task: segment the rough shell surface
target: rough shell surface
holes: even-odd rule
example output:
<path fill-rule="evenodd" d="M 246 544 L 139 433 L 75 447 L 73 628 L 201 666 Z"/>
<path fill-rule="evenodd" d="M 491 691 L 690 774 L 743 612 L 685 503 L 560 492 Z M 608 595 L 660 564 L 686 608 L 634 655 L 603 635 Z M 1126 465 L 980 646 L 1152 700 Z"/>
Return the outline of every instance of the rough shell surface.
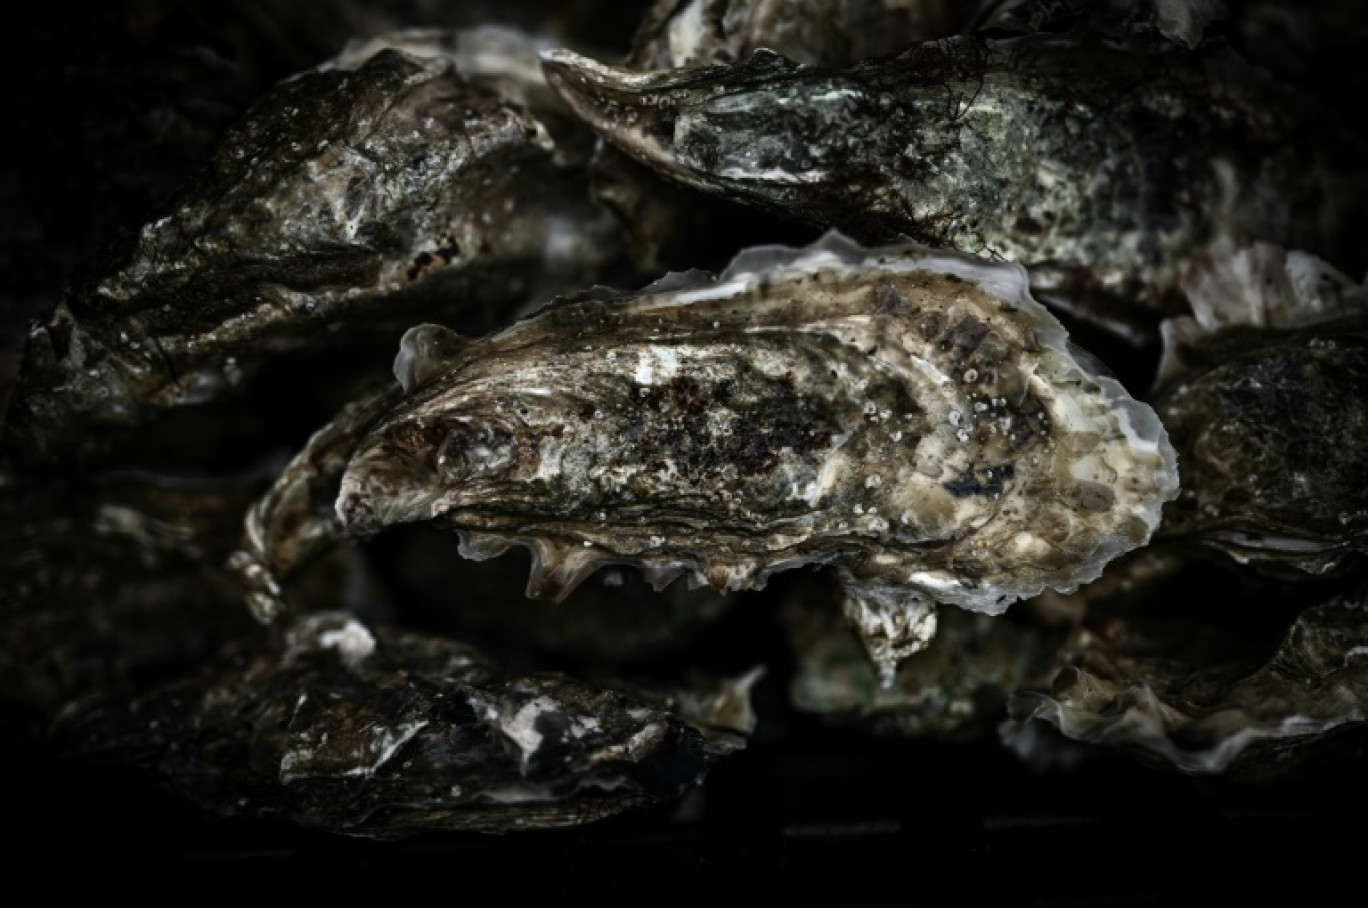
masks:
<path fill-rule="evenodd" d="M 737 64 L 641 74 L 559 50 L 542 55 L 549 83 L 608 141 L 673 180 L 875 243 L 906 237 L 1027 265 L 1036 295 L 1137 339 L 1153 337 L 1160 316 L 1183 311 L 1179 284 L 1188 260 L 1213 248 L 1264 241 L 1317 254 L 1353 275 L 1368 269 L 1368 152 L 1323 109 L 1229 54 L 1208 52 L 1154 55 L 1048 35 L 989 41 L 962 36 L 921 44 L 894 58 L 838 69 L 802 65 L 765 51 Z"/>
<path fill-rule="evenodd" d="M 102 429 L 142 426 L 170 409 L 220 399 L 240 388 L 262 364 L 311 347 L 369 341 L 378 330 L 397 336 L 421 313 L 437 313 L 472 332 L 506 323 L 521 304 L 594 278 L 620 249 L 611 217 L 588 199 L 585 176 L 553 162 L 554 143 L 541 124 L 520 107 L 471 84 L 443 61 L 422 61 L 388 49 L 352 71 L 334 66 L 303 73 L 279 85 L 227 136 L 210 164 L 166 216 L 146 225 L 127 261 L 89 287 L 76 288 L 31 334 L 20 380 L 6 423 L 6 442 L 24 462 L 43 464 L 94 443 Z"/>
<path fill-rule="evenodd" d="M 1173 452 L 1153 412 L 1075 357 L 1058 322 L 1030 298 L 1022 269 L 910 246 L 864 249 L 835 234 L 808 248 L 762 247 L 742 254 L 721 276 L 675 275 L 632 295 L 607 293 L 560 301 L 498 334 L 467 342 L 431 326 L 410 331 L 395 367 L 403 387 L 359 403 L 318 433 L 253 512 L 239 564 L 254 580 L 259 613 L 272 614 L 272 582 L 333 537 L 374 533 L 390 525 L 431 520 L 461 532 L 466 556 L 488 557 L 520 544 L 534 553 L 528 595 L 559 598 L 604 564 L 634 565 L 660 586 L 678 577 L 720 590 L 759 588 L 773 573 L 809 564 L 836 565 L 847 595 L 847 608 L 883 665 L 921 646 L 934 630 L 933 602 L 995 614 L 1047 588 L 1071 589 L 1096 577 L 1108 559 L 1147 542 L 1178 482 Z"/>
<path fill-rule="evenodd" d="M 1180 454 L 1184 477 L 1182 494 L 1165 508 L 1162 539 L 1198 543 L 1260 568 L 1316 574 L 1351 568 L 1368 548 L 1368 366 L 1368 292 L 1315 258 L 1270 248 L 1254 248 L 1218 264 L 1201 283 L 1194 318 L 1165 324 L 1166 348 L 1159 386 L 1149 396 Z"/>
<path fill-rule="evenodd" d="M 743 747 L 755 719 L 748 706 L 753 676 L 649 696 L 551 674 L 507 675 L 477 651 L 455 640 L 368 625 L 345 613 L 316 612 L 299 618 L 263 639 L 248 638 L 205 664 L 204 671 L 135 697 L 86 701 L 65 712 L 56 739 L 73 752 L 117 760 L 152 772 L 162 784 L 216 816 L 277 820 L 352 836 L 390 840 L 435 830 L 507 831 L 585 823 L 652 802 L 674 799 L 702 781 L 713 760 Z"/>
<path fill-rule="evenodd" d="M 644 14 L 624 66 L 637 72 L 741 61 L 763 47 L 801 63 L 848 66 L 865 59 L 900 52 L 917 43 L 953 34 L 976 7 L 976 0 L 806 0 L 795 3 L 761 0 L 659 0 Z M 595 196 L 616 214 L 629 238 L 632 261 L 645 272 L 657 274 L 675 268 L 695 267 L 731 256 L 735 245 L 712 257 L 703 241 L 736 224 L 743 212 L 726 198 L 706 195 L 667 180 L 607 142 L 600 142 L 593 155 L 592 178 Z M 761 222 L 736 233 L 777 238 L 773 226 Z M 791 229 L 780 235 L 790 241 Z"/>
<path fill-rule="evenodd" d="M 543 51 L 566 45 L 562 37 L 525 31 L 508 24 L 489 24 L 470 28 L 415 28 L 399 29 L 349 41 L 344 49 L 320 69 L 354 70 L 363 66 L 381 51 L 394 50 L 416 59 L 453 67 L 471 84 L 524 108 L 548 130 L 554 142 L 556 163 L 568 165 L 582 164 L 592 149 L 594 136 L 546 83 L 538 55 Z"/>

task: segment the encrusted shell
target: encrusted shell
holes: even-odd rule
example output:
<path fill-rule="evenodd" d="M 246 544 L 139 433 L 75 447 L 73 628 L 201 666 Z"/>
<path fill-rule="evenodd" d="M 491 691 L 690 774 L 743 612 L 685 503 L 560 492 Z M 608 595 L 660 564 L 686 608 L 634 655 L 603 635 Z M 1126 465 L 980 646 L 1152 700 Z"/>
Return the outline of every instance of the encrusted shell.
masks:
<path fill-rule="evenodd" d="M 1224 552 L 1238 562 L 1293 576 L 1340 571 L 1360 563 L 1368 545 L 1368 403 L 1368 284 L 1357 283 L 1315 256 L 1261 244 L 1205 259 L 1185 284 L 1195 315 L 1163 323 L 1165 347 L 1157 383 L 1149 397 L 1168 430 L 1184 464 L 1183 493 L 1166 508 L 1162 537 L 1173 542 L 1194 543 Z"/>
<path fill-rule="evenodd" d="M 273 494 L 253 514 L 242 564 L 288 567 L 299 510 L 323 519 L 316 496 L 335 488 L 337 525 L 311 536 L 372 534 L 391 524 L 430 520 L 461 533 L 463 554 L 481 559 L 521 544 L 534 553 L 528 596 L 558 598 L 607 563 L 636 566 L 660 586 L 679 576 L 722 590 L 760 588 L 774 573 L 814 563 L 836 566 L 848 608 L 882 666 L 922 646 L 934 631 L 933 602 L 994 614 L 1045 589 L 1071 589 L 1096 577 L 1108 559 L 1147 542 L 1178 483 L 1174 454 L 1154 413 L 1072 350 L 1059 323 L 1030 297 L 1023 269 L 910 245 L 865 249 L 834 233 L 808 248 L 761 247 L 742 254 L 715 280 L 701 274 L 671 276 L 635 294 L 602 293 L 555 303 L 502 332 L 464 343 L 432 325 L 410 331 L 395 367 L 406 391 L 354 407 L 336 426 L 325 428 L 281 481 L 299 492 Z M 324 459 L 331 465 L 316 476 L 307 465 Z"/>
<path fill-rule="evenodd" d="M 1183 310 L 1179 282 L 1189 259 L 1224 243 L 1270 242 L 1311 251 L 1352 274 L 1368 266 L 1368 151 L 1321 107 L 1230 55 L 1214 51 L 1155 54 L 1130 52 L 1071 37 L 1033 35 L 1005 41 L 960 36 L 922 43 L 900 55 L 843 68 L 806 66 L 765 50 L 740 63 L 641 73 L 557 49 L 542 54 L 549 82 L 602 137 L 669 179 L 825 228 L 834 226 L 866 242 L 913 240 L 1021 263 L 1031 269 L 1035 295 L 1137 340 L 1151 340 L 1160 316 Z"/>
<path fill-rule="evenodd" d="M 145 225 L 129 257 L 90 287 L 77 288 L 30 335 L 20 384 L 7 417 L 5 441 L 26 464 L 44 464 L 96 446 L 112 427 L 143 427 L 172 409 L 223 399 L 240 390 L 262 366 L 311 348 L 361 345 L 388 331 L 396 340 L 419 313 L 438 314 L 473 332 L 504 324 L 521 307 L 594 278 L 621 248 L 609 213 L 593 204 L 582 172 L 556 164 L 556 147 L 544 126 L 521 106 L 474 86 L 447 60 L 423 60 L 385 49 L 350 70 L 333 63 L 298 75 L 276 87 L 226 137 L 211 162 L 164 216 Z"/>

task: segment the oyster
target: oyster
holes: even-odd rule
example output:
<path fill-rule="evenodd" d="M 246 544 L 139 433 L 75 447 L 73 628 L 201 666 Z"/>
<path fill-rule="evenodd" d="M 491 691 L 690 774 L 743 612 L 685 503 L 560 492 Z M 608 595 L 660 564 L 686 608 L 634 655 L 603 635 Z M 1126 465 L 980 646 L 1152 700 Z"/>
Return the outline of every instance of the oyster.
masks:
<path fill-rule="evenodd" d="M 465 556 L 486 559 L 519 544 L 533 553 L 528 596 L 562 598 L 595 569 L 612 564 L 636 566 L 659 588 L 682 576 L 721 591 L 760 588 L 775 573 L 804 565 L 834 565 L 842 581 L 846 609 L 885 675 L 934 634 L 934 602 L 998 615 L 1017 599 L 1094 580 L 1108 560 L 1147 541 L 1178 484 L 1173 452 L 1153 412 L 1070 350 L 1063 328 L 1030 297 L 1021 268 L 908 245 L 864 249 L 833 233 L 807 248 L 761 247 L 742 254 L 716 280 L 702 274 L 672 275 L 636 294 L 598 293 L 559 301 L 499 333 L 468 341 L 433 325 L 410 330 L 394 366 L 402 386 L 356 403 L 315 436 L 248 516 L 244 549 L 235 558 L 259 615 L 269 618 L 283 607 L 278 584 L 322 548 L 341 538 L 370 535 L 394 524 L 430 521 L 458 532 Z"/>
<path fill-rule="evenodd" d="M 701 782 L 713 761 L 743 747 L 754 723 L 748 700 L 754 675 L 701 688 L 650 696 L 587 684 L 558 674 L 508 675 L 475 650 L 457 641 L 367 625 L 347 614 L 318 612 L 303 617 L 265 639 L 246 638 L 197 673 L 134 698 L 110 698 L 80 703 L 65 711 L 55 733 L 63 752 L 86 762 L 101 761 L 148 770 L 160 784 L 217 816 L 285 820 L 303 827 L 365 838 L 394 839 L 429 831 L 470 830 L 492 832 L 580 824 L 677 797 Z"/>
<path fill-rule="evenodd" d="M 5 424 L 6 444 L 25 465 L 39 465 L 97 445 L 111 428 L 141 426 L 170 409 L 215 400 L 237 389 L 262 364 L 308 347 L 370 342 L 376 332 L 400 333 L 418 313 L 439 314 L 475 332 L 500 324 L 529 299 L 593 277 L 618 254 L 613 218 L 590 202 L 582 173 L 553 163 L 554 146 L 544 127 L 521 108 L 473 86 L 450 66 L 385 50 L 352 71 L 328 67 L 304 73 L 276 87 L 225 140 L 209 168 L 168 215 L 147 225 L 131 258 L 92 287 L 74 291 L 30 335 L 23 371 Z"/>
<path fill-rule="evenodd" d="M 762 47 L 801 63 L 844 66 L 865 59 L 896 54 L 919 42 L 953 35 L 970 22 L 977 0 L 771 0 L 657 0 L 643 16 L 626 63 L 632 69 L 646 71 L 674 69 L 743 60 Z"/>
<path fill-rule="evenodd" d="M 1263 241 L 1308 251 L 1353 274 L 1368 267 L 1368 151 L 1328 111 L 1226 53 L 1143 54 L 1070 37 L 1038 35 L 1000 41 L 961 36 L 921 44 L 894 58 L 838 69 L 802 65 L 762 50 L 740 64 L 641 74 L 557 49 L 542 55 L 549 82 L 605 139 L 670 179 L 872 242 L 905 238 L 1023 264 L 1030 269 L 1035 296 L 1140 341 L 1151 339 L 1162 316 L 1184 311 L 1180 282 L 1190 260 L 1211 250 Z"/>
<path fill-rule="evenodd" d="M 1362 589 L 1345 591 L 1305 608 L 1285 591 L 1231 580 L 1230 573 L 1210 568 L 1205 572 L 1189 570 L 1141 595 L 1122 596 L 1093 604 L 1080 628 L 1059 650 L 1052 683 L 1016 692 L 1009 701 L 1010 719 L 1001 727 L 1005 742 L 1030 758 L 1037 743 L 1031 726 L 1044 723 L 1069 739 L 1117 749 L 1147 763 L 1188 774 L 1259 782 L 1292 775 L 1308 764 L 1346 754 L 1342 738 L 1368 730 L 1368 661 L 1363 660 L 1362 643 L 1368 633 L 1368 599 Z"/>
<path fill-rule="evenodd" d="M 423 28 L 404 29 L 351 40 L 338 55 L 318 68 L 357 69 L 383 50 L 395 50 L 416 58 L 452 65 L 472 84 L 527 109 L 552 135 L 557 162 L 564 165 L 582 164 L 591 153 L 594 136 L 546 83 L 538 54 L 566 43 L 558 36 L 532 34 L 507 25 L 484 25 L 465 29 Z"/>
<path fill-rule="evenodd" d="M 106 250 L 123 242 L 125 233 L 149 213 L 165 206 L 181 185 L 201 167 L 225 129 L 248 108 L 258 88 L 200 22 L 183 21 L 181 27 L 135 38 L 126 12 L 109 6 L 89 7 L 76 16 L 70 8 L 31 9 L 9 34 L 16 47 L 24 47 L 23 89 L 6 92 L 5 120 L 8 157 L 0 187 L 0 206 L 7 212 L 0 225 L 0 348 L 21 350 L 32 320 L 49 314 L 72 275 L 107 257 Z M 12 375 L 8 362 L 0 362 L 0 381 Z"/>
<path fill-rule="evenodd" d="M 762 47 L 803 63 L 843 66 L 868 58 L 900 52 L 920 42 L 953 34 L 975 8 L 970 0 L 802 0 L 798 3 L 762 0 L 658 0 L 643 16 L 624 66 L 638 72 L 742 61 Z M 629 237 L 633 262 L 645 273 L 658 274 L 671 267 L 697 267 L 701 262 L 724 261 L 737 249 L 735 242 L 714 256 L 709 247 L 719 234 L 750 243 L 755 235 L 787 240 L 782 225 L 756 223 L 756 216 L 728 199 L 712 198 L 664 179 L 610 144 L 600 143 L 591 162 L 595 195 L 617 215 Z"/>
<path fill-rule="evenodd" d="M 1368 407 L 1368 290 L 1311 255 L 1257 246 L 1206 262 L 1188 283 L 1195 316 L 1164 323 L 1166 346 L 1159 382 L 1150 397 L 1184 463 L 1183 492 L 1167 506 L 1160 538 L 1176 542 L 1195 542 L 1267 571 L 1317 574 L 1352 568 L 1368 548 Z"/>

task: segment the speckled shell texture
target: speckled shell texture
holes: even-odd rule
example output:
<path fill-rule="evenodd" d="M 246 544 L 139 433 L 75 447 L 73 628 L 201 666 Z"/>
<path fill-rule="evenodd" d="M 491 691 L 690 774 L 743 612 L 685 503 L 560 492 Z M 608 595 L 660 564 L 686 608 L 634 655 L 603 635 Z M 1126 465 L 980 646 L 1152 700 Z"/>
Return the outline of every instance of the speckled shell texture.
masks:
<path fill-rule="evenodd" d="M 1363 241 L 1368 151 L 1320 108 L 1237 58 L 1212 50 L 1145 55 L 1071 37 L 1036 36 L 990 41 L 963 35 L 914 46 L 896 57 L 867 60 L 845 68 L 805 65 L 764 49 L 736 64 L 634 72 L 559 49 L 542 54 L 549 84 L 606 140 L 673 181 L 825 228 L 834 226 L 865 242 L 913 240 L 1027 265 L 1038 297 L 1133 338 L 1152 336 L 1157 314 L 1183 312 L 1178 285 L 1190 260 L 1222 245 L 1262 241 L 1306 250 L 1353 274 L 1368 266 L 1368 248 Z"/>
<path fill-rule="evenodd" d="M 558 302 L 502 332 L 468 343 L 434 344 L 435 327 L 411 331 L 396 368 L 410 391 L 360 433 L 340 484 L 336 513 L 348 534 L 369 534 L 395 523 L 434 520 L 461 532 L 466 555 L 487 558 L 516 543 L 535 554 L 529 595 L 559 597 L 603 564 L 633 564 L 661 585 L 681 575 L 718 589 L 759 588 L 775 572 L 813 564 L 835 564 L 849 596 L 882 603 L 942 602 L 992 614 L 1047 588 L 1070 589 L 1097 576 L 1108 559 L 1147 542 L 1178 482 L 1174 454 L 1154 413 L 1073 353 L 1058 322 L 1030 298 L 1023 269 L 908 245 L 867 249 L 833 233 L 806 249 L 766 247 L 744 252 L 719 276 L 673 275 L 633 295 L 601 294 Z"/>

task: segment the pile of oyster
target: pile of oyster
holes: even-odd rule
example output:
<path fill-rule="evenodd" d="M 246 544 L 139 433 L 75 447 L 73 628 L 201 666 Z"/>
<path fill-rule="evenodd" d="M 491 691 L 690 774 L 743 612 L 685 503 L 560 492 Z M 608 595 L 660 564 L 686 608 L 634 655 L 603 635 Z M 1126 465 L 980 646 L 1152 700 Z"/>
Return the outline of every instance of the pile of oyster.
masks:
<path fill-rule="evenodd" d="M 1335 99 L 1368 29 L 1352 3 L 1305 5 L 1256 0 L 660 0 L 650 5 L 468 5 L 440 15 L 416 3 L 335 3 L 249 16 L 239 4 L 187 4 L 235 42 L 217 50 L 218 84 L 189 71 L 167 105 L 191 164 L 168 174 L 154 214 L 67 277 L 61 298 L 6 313 L 0 688 L 16 737 L 45 753 L 136 767 L 208 811 L 370 837 L 575 824 L 681 797 L 765 723 L 756 686 L 778 686 L 788 707 L 854 733 L 992 743 L 1044 767 L 1086 751 L 1117 751 L 1166 771 L 1239 780 L 1284 779 L 1351 750 L 1368 711 L 1368 119 Z M 788 666 L 770 665 L 754 628 L 782 635 Z M 272 46 L 272 68 L 243 49 Z"/>

